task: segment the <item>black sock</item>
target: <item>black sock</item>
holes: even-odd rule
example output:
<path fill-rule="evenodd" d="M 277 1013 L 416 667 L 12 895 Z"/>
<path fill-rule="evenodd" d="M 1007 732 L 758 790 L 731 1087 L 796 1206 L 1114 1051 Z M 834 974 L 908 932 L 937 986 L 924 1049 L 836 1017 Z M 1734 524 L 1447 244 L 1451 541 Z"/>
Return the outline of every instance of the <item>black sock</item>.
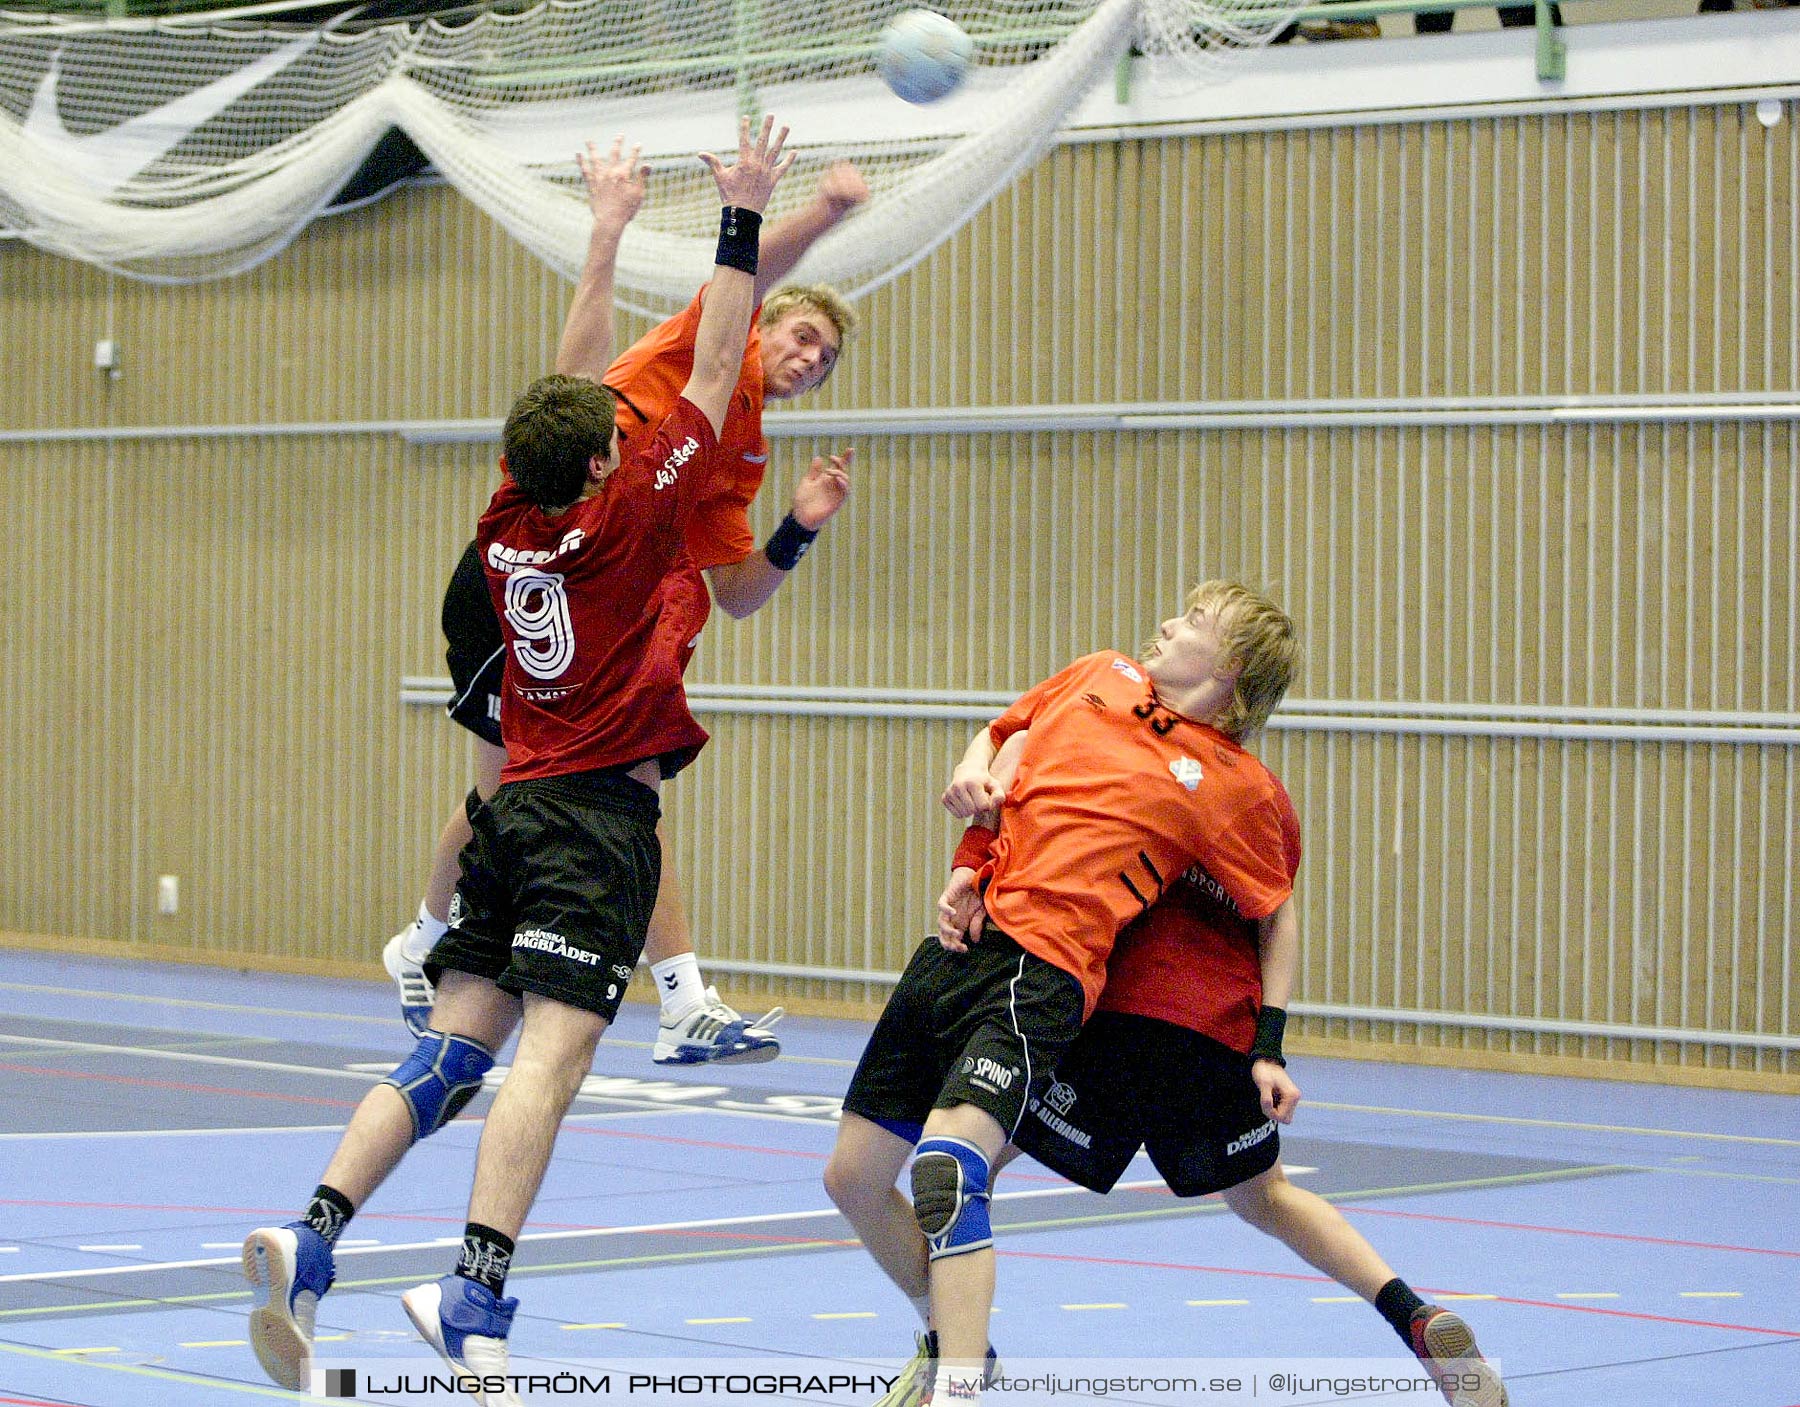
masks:
<path fill-rule="evenodd" d="M 1410 1324 L 1413 1313 L 1426 1303 L 1401 1279 L 1396 1277 L 1385 1284 L 1378 1293 L 1374 1305 L 1410 1349 L 1412 1345 Z"/>
<path fill-rule="evenodd" d="M 455 1271 L 456 1275 L 486 1286 L 497 1298 L 502 1294 L 515 1247 L 514 1241 L 491 1227 L 471 1222 L 466 1224 L 461 1255 Z"/>
<path fill-rule="evenodd" d="M 316 1188 L 302 1219 L 324 1239 L 328 1247 L 334 1247 L 356 1210 L 342 1193 L 322 1183 Z"/>

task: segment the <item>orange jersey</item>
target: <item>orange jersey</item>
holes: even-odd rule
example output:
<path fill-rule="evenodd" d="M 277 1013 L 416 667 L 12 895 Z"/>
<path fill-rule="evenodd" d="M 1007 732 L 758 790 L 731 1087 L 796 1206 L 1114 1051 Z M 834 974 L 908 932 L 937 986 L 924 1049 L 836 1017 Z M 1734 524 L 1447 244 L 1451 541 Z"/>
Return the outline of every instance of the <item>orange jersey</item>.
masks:
<path fill-rule="evenodd" d="M 1283 855 L 1279 783 L 1254 757 L 1215 729 L 1163 708 L 1138 664 L 1122 654 L 1107 651 L 1085 657 L 1026 693 L 990 727 L 996 748 L 1021 728 L 1030 730 L 985 879 L 984 905 L 994 923 L 1023 947 L 1078 978 L 1091 1014 L 1104 984 L 1107 961 L 1120 930 L 1156 902 L 1180 874 L 1199 862 L 1247 919 L 1271 915 L 1292 891 Z"/>
<path fill-rule="evenodd" d="M 1244 916 L 1222 884 L 1196 862 L 1171 887 L 1165 897 L 1120 933 L 1107 967 L 1107 980 L 1097 1008 L 1158 1019 L 1191 1029 L 1244 1053 L 1250 1050 L 1262 1001 L 1261 957 L 1257 922 Z M 1281 862 L 1291 884 L 1301 858 L 1299 823 L 1290 798 L 1277 781 L 1277 803 L 1281 828 Z"/>
<path fill-rule="evenodd" d="M 718 441 L 717 458 L 704 498 L 696 508 L 686 533 L 686 547 L 700 569 L 744 560 L 756 546 L 748 521 L 748 506 L 762 485 L 769 449 L 762 433 L 763 387 L 760 332 L 753 322 L 742 367 Z M 673 408 L 691 376 L 704 287 L 684 311 L 660 324 L 622 353 L 609 367 L 603 382 L 616 395 L 618 432 L 627 449 L 633 436 L 655 427 Z"/>

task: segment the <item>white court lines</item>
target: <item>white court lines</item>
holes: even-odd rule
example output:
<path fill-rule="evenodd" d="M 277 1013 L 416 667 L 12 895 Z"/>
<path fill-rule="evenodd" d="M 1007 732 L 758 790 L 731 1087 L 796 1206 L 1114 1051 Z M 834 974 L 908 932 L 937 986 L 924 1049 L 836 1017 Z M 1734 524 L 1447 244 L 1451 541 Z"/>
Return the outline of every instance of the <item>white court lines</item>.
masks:
<path fill-rule="evenodd" d="M 262 1135 L 304 1133 L 342 1133 L 348 1124 L 327 1124 L 329 1125 L 240 1127 L 234 1126 L 187 1129 L 170 1129 L 42 1131 L 0 1134 L 0 1141 L 38 1141 L 55 1140 L 164 1138 L 233 1135 Z"/>
<path fill-rule="evenodd" d="M 379 1084 L 386 1074 L 374 1072 L 387 1067 L 352 1068 L 326 1067 L 140 1047 L 97 1042 L 57 1041 L 0 1034 L 0 1042 L 48 1046 L 69 1053 L 121 1055 L 299 1075 L 312 1075 L 358 1081 L 365 1085 Z M 584 1090 L 575 1096 L 577 1102 L 610 1104 L 652 1112 L 674 1112 L 670 1102 L 607 1092 L 589 1092 Z M 756 1119 L 832 1127 L 816 1115 L 785 1114 L 776 1110 L 707 1107 L 715 1112 Z M 495 1065 L 488 1078 L 496 1085 L 508 1067 Z M 683 1098 L 699 1098 L 702 1086 L 683 1091 Z M 590 1075 L 589 1079 L 604 1083 L 618 1077 Z"/>
<path fill-rule="evenodd" d="M 609 1227 L 567 1229 L 523 1234 L 519 1242 L 541 1243 L 767 1224 L 839 1216 L 836 1207 L 798 1211 Z M 229 1256 L 84 1269 L 75 1269 L 0 1276 L 0 1283 L 41 1282 L 239 1265 L 239 1256 Z M 360 1255 L 441 1248 L 462 1243 L 461 1234 L 418 1241 L 339 1249 L 338 1260 Z M 1084 1194 L 1087 1190 L 1071 1184 L 1063 1187 L 996 1193 L 991 1200 L 1000 1201 Z M 1120 1191 L 1162 1186 L 1160 1180 L 1117 1184 Z"/>
<path fill-rule="evenodd" d="M 42 1131 L 0 1134 L 0 1141 L 21 1141 L 203 1137 L 241 1135 L 312 1134 L 341 1133 L 349 1126 L 345 1123 L 320 1125 L 227 1126 L 181 1129 L 153 1129 Z M 653 1117 L 658 1115 L 701 1114 L 710 1111 L 705 1107 L 643 1106 L 615 1110 L 568 1115 L 564 1123 L 579 1123 Z M 485 1123 L 483 1118 L 471 1116 L 456 1120 L 457 1127 L 479 1128 Z"/>
<path fill-rule="evenodd" d="M 0 990 L 65 997 L 74 997 L 247 1014 L 304 1018 L 314 1022 L 325 1020 L 393 1027 L 399 1023 L 396 1016 L 368 1016 L 350 1013 L 321 1012 L 315 1009 L 297 1010 L 138 993 L 66 988 L 35 984 L 0 982 Z"/>
<path fill-rule="evenodd" d="M 0 1034 L 0 1041 L 12 1045 L 35 1045 L 68 1053 L 111 1054 L 247 1069 L 351 1079 L 366 1084 L 377 1083 L 380 1077 L 338 1067 L 321 1067 L 239 1057 L 209 1055 L 196 1052 L 95 1042 L 68 1041 Z"/>
<path fill-rule="evenodd" d="M 1800 1148 L 1799 1139 L 1525 1117 L 1462 1111 L 1449 1111 L 1316 1100 L 1307 1101 L 1313 1109 L 1450 1122 L 1470 1122 L 1536 1128 Z M 395 1018 L 319 1012 L 95 990 L 59 988 L 33 984 L 0 982 L 0 990 L 145 1002 L 242 1013 L 303 1018 L 314 1023 L 321 1019 L 387 1026 L 396 1025 Z M 0 1035 L 0 1041 L 78 1050 L 183 1058 L 180 1052 Z M 191 1058 L 244 1066 L 346 1076 L 352 1072 L 233 1058 L 195 1056 Z M 857 1062 L 836 1057 L 799 1056 L 784 1051 L 780 1058 L 791 1062 L 851 1067 Z M 654 1043 L 621 1039 L 608 1040 L 610 1046 L 647 1049 Z M 779 1117 L 750 1111 L 731 1111 L 751 1113 L 752 1117 Z"/>
<path fill-rule="evenodd" d="M 36 984 L 0 982 L 0 990 L 44 995 L 139 1003 L 262 1016 L 297 1017 L 316 1022 L 321 1020 L 392 1028 L 400 1023 L 395 1015 L 373 1016 L 313 1009 L 303 1010 L 95 989 L 75 989 Z M 857 1060 L 840 1057 L 803 1056 L 784 1052 L 782 1058 L 797 1063 L 853 1068 Z M 649 1050 L 656 1042 L 612 1037 L 605 1043 L 610 1046 Z M 262 1039 L 254 1036 L 237 1039 Z"/>

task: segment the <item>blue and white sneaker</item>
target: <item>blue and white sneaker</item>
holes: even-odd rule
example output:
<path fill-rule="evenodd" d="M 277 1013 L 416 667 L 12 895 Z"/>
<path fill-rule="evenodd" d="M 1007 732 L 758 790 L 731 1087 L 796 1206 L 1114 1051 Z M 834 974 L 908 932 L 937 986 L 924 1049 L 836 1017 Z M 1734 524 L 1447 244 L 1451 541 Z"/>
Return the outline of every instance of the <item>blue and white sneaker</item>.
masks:
<path fill-rule="evenodd" d="M 760 1017 L 745 1018 L 719 998 L 716 988 L 708 986 L 704 1002 L 677 1016 L 661 1016 L 652 1061 L 664 1064 L 735 1064 L 764 1063 L 780 1055 L 780 1042 L 770 1031 L 786 1012 L 779 1005 Z"/>
<path fill-rule="evenodd" d="M 335 1266 L 331 1248 L 319 1233 L 303 1221 L 280 1227 L 254 1230 L 244 1241 L 241 1258 L 245 1277 L 258 1293 L 258 1303 L 249 1316 L 249 1339 L 262 1368 L 275 1383 L 292 1391 L 305 1391 L 309 1388 L 317 1303 L 335 1282 Z"/>
<path fill-rule="evenodd" d="M 469 1375 L 461 1384 L 481 1407 L 523 1407 L 520 1396 L 503 1382 L 497 1391 L 481 1390 L 508 1373 L 509 1356 L 507 1338 L 518 1303 L 517 1298 L 498 1298 L 486 1286 L 453 1274 L 438 1281 L 409 1290 L 402 1297 L 403 1308 L 420 1335 L 451 1367 Z"/>
<path fill-rule="evenodd" d="M 399 988 L 402 1019 L 414 1037 L 422 1038 L 428 1031 L 435 994 L 433 986 L 425 974 L 423 967 L 406 956 L 404 949 L 405 941 L 412 931 L 413 925 L 409 926 L 388 940 L 383 951 L 384 966 Z"/>

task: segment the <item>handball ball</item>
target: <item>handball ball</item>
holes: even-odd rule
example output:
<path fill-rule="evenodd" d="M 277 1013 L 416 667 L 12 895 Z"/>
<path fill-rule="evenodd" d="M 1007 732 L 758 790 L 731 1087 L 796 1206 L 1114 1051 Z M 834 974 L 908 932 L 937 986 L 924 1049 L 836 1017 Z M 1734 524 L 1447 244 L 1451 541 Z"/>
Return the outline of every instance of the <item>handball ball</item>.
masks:
<path fill-rule="evenodd" d="M 973 52 L 973 40 L 961 27 L 943 15 L 924 9 L 911 9 L 900 14 L 885 27 L 878 42 L 877 70 L 887 85 L 899 98 L 916 105 L 933 102 L 949 94 L 964 80 Z"/>

